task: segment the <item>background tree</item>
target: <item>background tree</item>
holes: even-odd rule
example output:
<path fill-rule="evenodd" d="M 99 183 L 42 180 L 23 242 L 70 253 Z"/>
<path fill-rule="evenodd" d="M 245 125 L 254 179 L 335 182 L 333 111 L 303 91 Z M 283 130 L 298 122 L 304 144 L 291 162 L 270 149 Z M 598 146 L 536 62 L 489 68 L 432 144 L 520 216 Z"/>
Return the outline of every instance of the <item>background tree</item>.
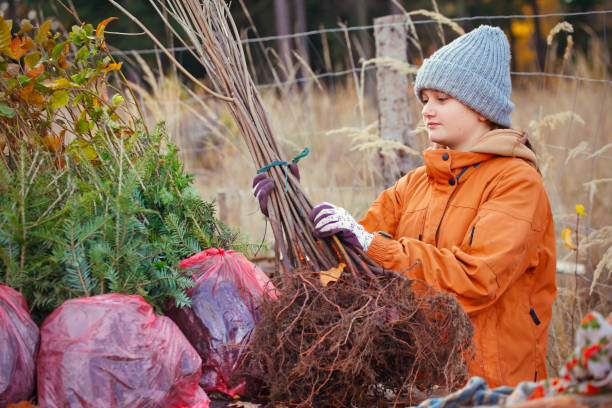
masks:
<path fill-rule="evenodd" d="M 340 21 L 348 26 L 371 25 L 374 18 L 399 11 L 392 0 L 383 1 L 367 0 L 344 1 L 336 0 L 258 0 L 245 1 L 259 36 L 270 36 L 295 33 L 318 29 L 322 27 L 337 28 Z M 485 16 L 597 10 L 608 7 L 608 0 L 509 0 L 504 2 L 488 0 L 438 0 L 438 5 L 441 13 L 450 18 L 469 16 Z M 561 18 L 553 17 L 537 19 L 501 19 L 489 20 L 485 18 L 459 22 L 465 30 L 470 30 L 481 24 L 492 24 L 501 26 L 508 36 L 513 50 L 513 70 L 517 71 L 542 69 L 547 48 L 544 41 L 548 32 Z M 347 59 L 347 45 L 343 33 L 330 33 L 327 37 L 331 67 L 326 67 L 325 58 L 322 54 L 322 36 L 314 35 L 283 41 L 265 42 L 262 46 L 275 48 L 284 61 L 291 56 L 291 50 L 296 50 L 311 66 L 314 72 L 324 72 L 329 68 L 336 70 L 348 69 L 351 64 Z M 590 15 L 562 18 L 574 25 L 574 50 L 586 53 L 591 42 L 602 38 L 609 15 Z M 83 0 L 74 3 L 79 15 L 84 21 L 100 21 L 111 16 L 117 16 L 121 19 L 113 25 L 113 32 L 137 32 L 131 22 L 122 16 L 105 0 Z M 56 16 L 65 27 L 74 24 L 74 19 L 55 0 L 9 0 L 5 15 L 14 14 L 17 21 L 26 16 L 28 9 L 41 10 L 45 16 Z M 168 45 L 171 41 L 148 1 L 123 0 L 121 4 L 138 17 L 160 38 Z M 350 33 L 355 59 L 352 63 L 357 65 L 359 58 L 372 58 L 372 33 L 369 29 Z M 121 50 L 153 48 L 153 44 L 143 35 L 117 35 L 110 32 L 108 37 L 111 43 Z M 425 56 L 440 46 L 436 24 L 426 24 L 418 26 Z M 257 76 L 258 80 L 268 82 L 272 80 L 259 45 L 252 44 L 255 69 L 261 69 Z M 238 27 L 247 28 L 251 25 L 238 0 L 230 3 Z M 433 9 L 432 0 L 397 0 L 408 10 Z M 179 52 L 176 57 L 188 68 L 198 75 L 202 75 L 198 67 L 186 52 Z M 563 52 L 565 38 L 560 35 L 557 52 Z M 609 41 L 608 48 L 599 58 L 607 58 L 611 46 Z M 447 39 L 455 38 L 451 31 L 446 30 Z M 134 67 L 127 72 L 137 72 L 138 67 Z M 154 57 L 149 55 L 149 61 L 155 64 Z M 424 16 L 413 20 L 429 19 Z M 248 31 L 251 38 L 253 31 Z"/>
<path fill-rule="evenodd" d="M 281 36 L 291 34 L 290 14 L 288 0 L 274 0 L 275 21 L 276 27 L 276 35 Z M 280 38 L 277 40 L 279 57 L 286 76 L 287 73 L 291 64 L 291 52 L 290 39 L 286 38 Z"/>

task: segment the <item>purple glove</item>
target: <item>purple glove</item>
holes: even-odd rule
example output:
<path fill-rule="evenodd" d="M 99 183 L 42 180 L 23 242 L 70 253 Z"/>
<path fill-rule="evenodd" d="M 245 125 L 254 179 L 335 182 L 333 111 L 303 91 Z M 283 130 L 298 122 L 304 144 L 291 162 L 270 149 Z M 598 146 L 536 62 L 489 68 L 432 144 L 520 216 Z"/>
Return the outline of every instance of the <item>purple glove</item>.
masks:
<path fill-rule="evenodd" d="M 274 180 L 270 177 L 268 177 L 262 173 L 255 176 L 252 185 L 253 189 L 253 193 L 257 200 L 258 200 L 260 209 L 263 215 L 269 217 L 267 206 L 270 193 L 275 187 Z M 291 163 L 288 167 L 291 172 L 298 181 L 300 180 L 300 175 L 297 163 Z"/>
<path fill-rule="evenodd" d="M 373 234 L 368 233 L 361 225 L 357 223 L 353 217 L 343 208 L 335 206 L 329 203 L 323 203 L 318 205 L 310 212 L 309 217 L 314 226 L 314 235 L 318 238 L 329 237 L 333 235 L 338 235 L 343 241 L 361 249 L 366 252 L 373 238 Z"/>

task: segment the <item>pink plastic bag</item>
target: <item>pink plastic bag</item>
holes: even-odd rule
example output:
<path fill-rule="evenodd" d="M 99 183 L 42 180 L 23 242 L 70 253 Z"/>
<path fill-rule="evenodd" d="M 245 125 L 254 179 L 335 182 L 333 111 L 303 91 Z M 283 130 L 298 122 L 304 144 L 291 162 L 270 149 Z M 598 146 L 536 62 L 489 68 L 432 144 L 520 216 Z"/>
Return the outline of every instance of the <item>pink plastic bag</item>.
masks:
<path fill-rule="evenodd" d="M 28 307 L 22 295 L 18 292 L 9 287 L 0 285 L 0 407 L 4 407 L 9 403 L 28 399 L 34 391 L 35 377 L 35 360 L 39 337 L 39 329 L 30 316 Z"/>
<path fill-rule="evenodd" d="M 208 392 L 219 391 L 232 396 L 237 395 L 242 396 L 250 394 L 245 379 L 237 379 L 233 378 L 246 353 L 252 332 L 258 320 L 257 307 L 258 299 L 264 294 L 276 298 L 274 287 L 266 275 L 255 265 L 250 262 L 239 252 L 211 248 L 182 261 L 179 267 L 193 270 L 194 287 L 187 292 L 192 301 L 191 308 L 185 307 L 181 309 L 171 308 L 167 313 L 178 325 L 202 358 L 202 377 L 200 384 Z"/>
<path fill-rule="evenodd" d="M 47 318 L 41 328 L 41 344 L 38 359 L 38 402 L 41 407 L 112 407 L 207 408 L 210 402 L 206 394 L 198 385 L 201 374 L 201 359 L 182 333 L 170 319 L 154 314 L 151 306 L 139 295 L 109 294 L 66 301 Z"/>

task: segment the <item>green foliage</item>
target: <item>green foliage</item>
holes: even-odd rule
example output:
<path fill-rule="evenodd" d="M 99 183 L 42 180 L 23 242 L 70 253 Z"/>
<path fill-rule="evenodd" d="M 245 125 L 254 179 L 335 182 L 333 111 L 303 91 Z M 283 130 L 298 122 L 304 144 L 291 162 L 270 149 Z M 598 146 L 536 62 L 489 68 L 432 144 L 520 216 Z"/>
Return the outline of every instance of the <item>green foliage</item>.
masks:
<path fill-rule="evenodd" d="M 132 114 L 126 109 L 120 112 L 124 98 L 119 93 L 109 100 L 109 89 L 116 88 L 109 79 L 112 73 L 120 70 L 122 64 L 114 61 L 107 48 L 104 37 L 104 30 L 112 18 L 100 22 L 96 29 L 90 24 L 74 26 L 65 38 L 50 31 L 50 21 L 43 23 L 36 32 L 27 20 L 22 21 L 20 30 L 16 33 L 11 32 L 13 24 L 0 17 L 0 123 L 0 147 L 9 157 L 14 155 L 23 141 L 29 146 L 39 145 L 54 153 L 63 152 L 74 135 L 78 135 L 77 142 L 85 151 L 96 136 L 96 128 L 101 128 L 108 123 L 118 128 L 128 126 L 123 118 Z M 131 117 L 132 124 L 137 118 Z"/>
<path fill-rule="evenodd" d="M 208 247 L 235 247 L 237 236 L 215 218 L 213 203 L 203 202 L 192 188 L 193 177 L 185 172 L 176 147 L 170 143 L 163 124 L 158 126 L 150 134 L 127 106 L 130 99 L 108 77 L 110 72 L 121 70 L 121 63 L 114 62 L 106 52 L 104 29 L 113 18 L 101 22 L 96 29 L 91 25 L 74 26 L 65 40 L 49 31 L 49 22 L 42 24 L 32 39 L 27 33 L 33 29 L 23 22 L 19 33 L 12 35 L 12 24 L 0 18 L 0 167 L 0 282 L 22 291 L 34 315 L 43 317 L 67 299 L 113 292 L 140 294 L 160 311 L 170 298 L 180 306 L 190 304 L 184 290 L 194 282 L 178 268 L 180 260 Z M 108 97 L 108 89 L 114 89 L 112 98 Z"/>
<path fill-rule="evenodd" d="M 31 152 L 23 144 L 16 162 L 16 171 L 12 171 L 4 161 L 0 165 L 0 271 L 3 283 L 21 290 L 33 308 L 44 315 L 67 298 L 96 295 L 109 292 L 138 293 L 159 309 L 170 296 L 180 305 L 190 304 L 183 291 L 192 285 L 192 280 L 177 268 L 180 260 L 208 247 L 230 247 L 237 237 L 214 217 L 214 205 L 201 200 L 191 186 L 193 178 L 184 172 L 176 147 L 168 143 L 164 127 L 159 125 L 151 136 L 138 129 L 130 141 L 110 136 L 95 145 L 100 162 L 85 160 L 71 160 L 59 171 L 55 169 L 53 154 L 42 150 Z M 137 152 L 126 147 L 136 142 L 140 148 Z"/>

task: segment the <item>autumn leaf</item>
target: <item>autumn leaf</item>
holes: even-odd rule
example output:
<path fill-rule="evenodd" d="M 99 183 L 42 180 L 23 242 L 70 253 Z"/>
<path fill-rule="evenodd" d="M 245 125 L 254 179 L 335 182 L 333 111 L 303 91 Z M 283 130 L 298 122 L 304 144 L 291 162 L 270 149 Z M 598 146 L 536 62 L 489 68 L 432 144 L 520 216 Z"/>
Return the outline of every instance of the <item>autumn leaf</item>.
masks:
<path fill-rule="evenodd" d="M 75 127 L 75 132 L 78 134 L 83 134 L 89 132 L 90 128 L 90 123 L 85 119 L 80 119 L 76 122 Z"/>
<path fill-rule="evenodd" d="M 53 93 L 50 98 L 51 107 L 54 109 L 58 109 L 67 105 L 69 101 L 69 92 L 65 90 L 58 90 L 54 92 Z"/>
<path fill-rule="evenodd" d="M 325 287 L 331 282 L 336 282 L 340 277 L 343 271 L 346 266 L 344 263 L 340 263 L 337 268 L 332 268 L 326 271 L 320 271 L 320 278 L 321 284 Z"/>
<path fill-rule="evenodd" d="M 576 212 L 578 215 L 583 216 L 587 216 L 587 215 L 584 210 L 585 210 L 584 205 L 583 205 L 580 204 L 575 206 Z"/>
<path fill-rule="evenodd" d="M 9 48 L 11 41 L 11 34 L 12 22 L 11 20 L 7 21 L 0 17 L 0 50 L 4 50 Z"/>
<path fill-rule="evenodd" d="M 562 231 L 561 235 L 562 239 L 565 244 L 566 247 L 570 249 L 575 249 L 572 242 L 571 233 L 572 232 L 571 228 L 567 228 Z"/>
<path fill-rule="evenodd" d="M 26 75 L 31 78 L 34 78 L 41 74 L 44 70 L 44 64 L 41 63 L 37 68 L 34 69 L 30 69 L 27 65 L 25 71 L 26 71 Z"/>
<path fill-rule="evenodd" d="M 87 141 L 81 138 L 77 138 L 68 146 L 68 150 L 74 154 L 78 158 L 83 158 L 83 156 L 90 161 L 94 161 L 98 159 L 98 155 L 92 145 Z"/>
<path fill-rule="evenodd" d="M 35 48 L 35 43 L 27 36 L 22 39 L 18 37 L 13 38 L 11 42 L 9 47 L 3 49 L 2 51 L 8 56 L 13 59 L 17 60 L 21 58 L 24 54 L 31 50 Z"/>
<path fill-rule="evenodd" d="M 96 36 L 99 37 L 104 38 L 104 32 L 107 25 L 110 22 L 119 18 L 115 17 L 111 17 L 106 19 L 99 23 L 96 29 Z"/>
<path fill-rule="evenodd" d="M 66 60 L 64 55 L 62 54 L 61 54 L 58 59 L 57 61 L 60 68 L 65 69 L 68 67 L 68 64 Z"/>
<path fill-rule="evenodd" d="M 45 136 L 42 141 L 43 145 L 52 153 L 57 153 L 58 151 L 59 153 L 62 148 L 63 143 L 62 142 L 62 138 L 59 136 L 51 134 L 50 134 L 46 136 Z"/>
<path fill-rule="evenodd" d="M 33 27 L 29 19 L 23 19 L 20 24 L 20 29 L 17 33 L 17 35 L 21 35 L 30 31 L 34 28 Z"/>
<path fill-rule="evenodd" d="M 29 104 L 40 105 L 44 103 L 44 96 L 40 93 L 34 89 L 34 81 L 21 90 L 20 96 L 25 102 Z"/>
<path fill-rule="evenodd" d="M 76 87 L 79 86 L 65 78 L 59 78 L 54 81 L 45 83 L 42 84 L 47 87 L 54 90 L 61 89 Z"/>
<path fill-rule="evenodd" d="M 115 105 L 119 105 L 123 103 L 124 101 L 124 100 L 123 96 L 119 94 L 115 94 L 112 98 L 112 103 Z"/>
<path fill-rule="evenodd" d="M 51 57 L 52 59 L 57 61 L 63 50 L 66 54 L 68 52 L 68 48 L 67 47 L 70 41 L 63 41 L 55 46 L 52 51 L 51 53 Z"/>
<path fill-rule="evenodd" d="M 111 71 L 116 70 L 120 70 L 123 63 L 124 62 L 120 62 L 118 63 L 112 63 L 108 65 L 104 71 L 105 73 L 106 74 Z"/>
<path fill-rule="evenodd" d="M 10 47 L 10 57 L 16 60 L 20 59 L 27 51 L 24 50 L 22 46 L 22 42 L 20 38 L 19 37 L 15 37 L 11 42 Z"/>
<path fill-rule="evenodd" d="M 37 43 L 42 44 L 43 41 L 47 40 L 48 37 L 50 33 L 50 28 L 51 20 L 46 20 L 40 27 L 35 37 Z"/>
<path fill-rule="evenodd" d="M 26 53 L 36 48 L 36 44 L 34 42 L 30 37 L 26 36 L 22 38 L 21 45 L 20 47 L 23 49 L 24 53 Z"/>
<path fill-rule="evenodd" d="M 231 403 L 227 406 L 230 408 L 257 408 L 262 406 L 263 405 L 244 401 L 243 401 L 236 401 Z"/>
<path fill-rule="evenodd" d="M 41 58 L 41 54 L 39 51 L 35 51 L 28 54 L 24 57 L 24 61 L 27 67 L 32 68 L 34 68 L 40 60 Z"/>
<path fill-rule="evenodd" d="M 27 401 L 23 401 L 22 399 L 22 401 L 14 403 L 9 403 L 6 408 L 35 408 L 38 406 L 34 404 L 32 400 Z"/>

